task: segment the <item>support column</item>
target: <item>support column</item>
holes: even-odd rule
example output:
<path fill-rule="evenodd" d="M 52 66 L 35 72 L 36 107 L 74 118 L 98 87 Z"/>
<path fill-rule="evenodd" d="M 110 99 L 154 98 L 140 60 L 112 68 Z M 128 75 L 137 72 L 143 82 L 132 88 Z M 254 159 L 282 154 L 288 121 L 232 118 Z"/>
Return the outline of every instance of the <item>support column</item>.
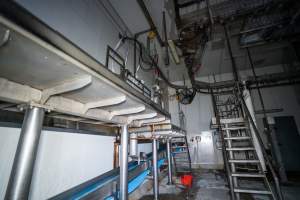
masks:
<path fill-rule="evenodd" d="M 157 157 L 157 139 L 155 138 L 154 137 L 152 143 L 153 159 L 152 157 L 153 165 L 153 190 L 154 200 L 158 200 L 159 193 L 158 176 L 158 165 L 157 160 L 158 162 Z"/>
<path fill-rule="evenodd" d="M 32 107 L 33 108 L 28 107 L 24 118 L 21 132 L 16 152 L 12 169 L 10 176 L 8 185 L 6 190 L 5 199 L 8 200 L 19 200 L 28 199 L 29 195 L 31 181 L 38 148 L 42 127 L 44 116 L 44 108 Z"/>
<path fill-rule="evenodd" d="M 128 129 L 127 125 L 122 125 L 121 130 L 121 149 L 120 168 L 120 200 L 127 200 L 128 198 L 128 144 L 129 136 Z"/>
<path fill-rule="evenodd" d="M 167 151 L 168 167 L 168 184 L 171 185 L 173 184 L 172 179 L 172 164 L 171 149 L 171 138 L 167 140 Z"/>
<path fill-rule="evenodd" d="M 250 129 L 254 145 L 259 160 L 262 166 L 262 170 L 265 171 L 267 171 L 266 168 L 265 160 L 262 152 L 262 148 L 259 142 L 256 134 L 254 128 L 250 122 Z M 253 104 L 249 90 L 245 88 L 243 92 L 244 99 L 247 107 L 249 111 L 255 125 L 257 128 L 257 126 L 254 109 Z"/>

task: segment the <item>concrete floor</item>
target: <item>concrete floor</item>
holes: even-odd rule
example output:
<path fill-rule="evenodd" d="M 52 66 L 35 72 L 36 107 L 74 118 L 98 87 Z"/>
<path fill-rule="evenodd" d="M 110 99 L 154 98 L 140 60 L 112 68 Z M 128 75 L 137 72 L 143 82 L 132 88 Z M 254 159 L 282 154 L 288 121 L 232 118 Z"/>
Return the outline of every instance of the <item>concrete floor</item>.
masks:
<path fill-rule="evenodd" d="M 194 176 L 193 187 L 189 190 L 184 189 L 180 184 L 176 184 L 172 186 L 167 185 L 167 177 L 161 180 L 159 189 L 160 193 L 159 200 L 221 200 L 230 200 L 229 191 L 225 177 L 224 173 L 220 171 L 216 170 L 194 170 Z M 284 196 L 284 200 L 300 200 L 300 184 L 293 183 L 282 187 L 282 191 Z M 270 199 L 266 196 L 257 196 L 245 195 L 240 198 L 246 200 L 263 200 Z M 139 200 L 153 200 L 152 189 L 145 193 L 145 195 Z M 175 180 L 175 182 L 179 182 L 179 180 Z"/>
<path fill-rule="evenodd" d="M 228 195 L 228 187 L 227 189 L 225 178 L 222 173 L 217 171 L 205 170 L 198 170 L 193 172 L 194 176 L 193 187 L 188 190 L 184 189 L 180 184 L 176 184 L 172 186 L 167 185 L 167 178 L 165 178 L 161 181 L 159 190 L 160 192 L 160 200 L 181 200 L 185 199 L 192 200 L 213 200 L 211 199 L 220 200 L 230 200 L 230 197 Z M 153 200 L 152 189 L 151 191 L 139 200 Z M 176 179 L 175 182 L 179 182 Z"/>

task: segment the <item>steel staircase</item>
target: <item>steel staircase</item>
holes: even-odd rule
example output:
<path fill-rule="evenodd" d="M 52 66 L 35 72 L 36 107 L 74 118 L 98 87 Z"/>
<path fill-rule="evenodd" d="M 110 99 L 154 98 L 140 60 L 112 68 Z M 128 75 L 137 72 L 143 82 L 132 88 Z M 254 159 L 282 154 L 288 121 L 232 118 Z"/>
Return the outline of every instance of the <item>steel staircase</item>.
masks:
<path fill-rule="evenodd" d="M 180 137 L 172 138 L 171 143 L 171 148 L 174 165 L 175 171 L 177 175 L 186 174 L 188 174 L 192 172 L 191 167 L 191 161 L 189 149 L 186 136 L 182 137 Z"/>
<path fill-rule="evenodd" d="M 216 124 L 218 127 L 223 144 L 223 153 L 225 168 L 227 164 L 227 171 L 230 187 L 232 199 L 238 200 L 243 198 L 246 194 L 260 196 L 262 195 L 271 199 L 277 199 L 276 194 L 270 184 L 266 175 L 262 168 L 262 165 L 257 155 L 257 150 L 254 145 L 249 123 L 247 119 L 244 115 L 243 109 L 235 95 L 220 95 L 212 92 L 212 94 L 216 118 Z"/>

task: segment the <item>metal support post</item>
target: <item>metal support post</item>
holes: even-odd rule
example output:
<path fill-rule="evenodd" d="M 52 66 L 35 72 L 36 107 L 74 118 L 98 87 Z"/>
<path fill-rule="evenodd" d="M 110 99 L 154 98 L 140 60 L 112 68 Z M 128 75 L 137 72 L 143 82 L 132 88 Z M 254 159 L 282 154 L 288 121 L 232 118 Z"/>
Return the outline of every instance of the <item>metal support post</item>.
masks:
<path fill-rule="evenodd" d="M 28 199 L 33 171 L 40 138 L 44 116 L 44 109 L 36 107 L 28 107 L 26 111 L 18 144 L 9 181 L 6 192 L 5 197 L 6 200 L 19 200 Z"/>
<path fill-rule="evenodd" d="M 128 198 L 128 144 L 129 136 L 128 129 L 127 125 L 122 125 L 121 130 L 121 146 L 120 171 L 120 200 L 127 200 Z"/>
<path fill-rule="evenodd" d="M 168 184 L 171 185 L 173 184 L 172 177 L 172 164 L 171 149 L 171 138 L 167 140 L 167 151 L 168 167 Z"/>
<path fill-rule="evenodd" d="M 153 165 L 153 188 L 154 200 L 158 200 L 159 193 L 158 176 L 158 166 L 157 159 L 158 161 L 157 156 L 157 139 L 155 138 L 153 138 L 152 145 L 153 157 L 152 161 Z"/>

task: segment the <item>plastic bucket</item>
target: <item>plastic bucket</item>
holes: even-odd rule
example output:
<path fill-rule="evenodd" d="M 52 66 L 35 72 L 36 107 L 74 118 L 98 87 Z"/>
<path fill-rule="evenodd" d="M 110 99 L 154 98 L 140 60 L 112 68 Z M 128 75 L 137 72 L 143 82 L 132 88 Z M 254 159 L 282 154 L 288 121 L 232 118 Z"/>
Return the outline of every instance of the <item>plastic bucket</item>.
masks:
<path fill-rule="evenodd" d="M 191 187 L 192 185 L 193 176 L 191 175 L 182 175 L 180 181 L 181 179 L 181 184 L 187 187 Z"/>

